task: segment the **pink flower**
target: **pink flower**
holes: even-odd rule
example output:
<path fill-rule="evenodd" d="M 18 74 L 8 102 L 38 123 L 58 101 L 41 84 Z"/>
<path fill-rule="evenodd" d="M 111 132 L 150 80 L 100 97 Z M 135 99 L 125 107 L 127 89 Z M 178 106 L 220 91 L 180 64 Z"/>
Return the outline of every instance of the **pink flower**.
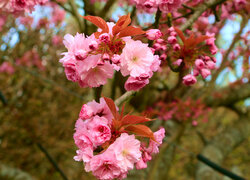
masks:
<path fill-rule="evenodd" d="M 162 143 L 163 138 L 164 140 L 165 134 L 165 130 L 162 126 L 159 130 L 154 133 L 155 140 L 159 143 L 157 143 L 154 141 L 150 140 L 149 147 L 147 148 L 147 152 L 150 154 L 154 154 L 159 153 L 159 148 L 158 148 Z"/>
<path fill-rule="evenodd" d="M 165 13 L 174 12 L 172 11 L 177 11 L 177 10 L 181 5 L 183 0 L 161 0 L 160 4 L 159 5 L 160 10 Z"/>
<path fill-rule="evenodd" d="M 174 62 L 173 61 L 173 65 L 180 66 L 183 61 L 182 59 L 179 59 Z"/>
<path fill-rule="evenodd" d="M 147 168 L 147 163 L 141 158 L 136 164 L 136 169 L 143 169 Z"/>
<path fill-rule="evenodd" d="M 14 73 L 15 71 L 15 70 L 12 65 L 8 62 L 3 62 L 0 67 L 0 72 L 4 72 L 10 75 Z"/>
<path fill-rule="evenodd" d="M 70 60 L 64 62 L 63 65 L 65 69 L 65 72 L 67 79 L 74 82 L 78 81 L 80 77 L 79 76 L 76 71 L 76 63 L 74 59 L 70 59 Z"/>
<path fill-rule="evenodd" d="M 138 80 L 138 78 L 135 78 L 130 76 L 125 83 L 125 86 L 124 86 L 127 91 L 135 91 L 139 90 L 145 86 L 149 83 L 149 80 L 147 79 L 142 80 Z"/>
<path fill-rule="evenodd" d="M 120 55 L 116 54 L 114 54 L 112 58 L 113 59 L 111 59 L 114 64 L 119 64 L 121 60 L 121 59 Z"/>
<path fill-rule="evenodd" d="M 148 45 L 143 43 L 140 41 L 135 41 L 131 39 L 127 41 L 125 46 L 122 52 L 121 57 L 121 73 L 125 76 L 129 75 L 129 74 L 133 77 L 137 77 L 144 73 L 148 74 L 150 72 L 150 68 L 154 60 L 154 56 L 151 50 L 148 46 Z"/>
<path fill-rule="evenodd" d="M 78 150 L 76 151 L 77 155 L 75 157 L 74 155 L 74 160 L 77 161 L 82 161 L 86 163 L 90 161 L 93 156 L 93 149 L 91 147 L 87 147 L 82 150 Z"/>
<path fill-rule="evenodd" d="M 207 68 L 210 69 L 215 69 L 215 63 L 212 61 L 207 61 L 206 64 Z"/>
<path fill-rule="evenodd" d="M 178 44 L 174 44 L 173 48 L 175 52 L 176 51 L 177 51 L 181 49 L 180 45 Z"/>
<path fill-rule="evenodd" d="M 110 145 L 107 151 L 114 151 L 116 159 L 126 171 L 129 170 L 133 169 L 134 165 L 134 163 L 136 163 L 140 160 L 141 156 L 140 145 L 140 141 L 136 140 L 134 135 L 129 135 L 126 133 L 122 133 L 120 137 L 116 139 L 114 143 Z"/>
<path fill-rule="evenodd" d="M 97 116 L 95 116 L 91 119 L 89 119 L 84 122 L 86 125 L 86 129 L 89 134 L 90 139 L 94 146 L 95 147 L 101 145 L 107 141 L 111 138 L 111 130 L 109 126 L 108 125 L 108 120 L 105 118 Z"/>
<path fill-rule="evenodd" d="M 195 69 L 193 69 L 193 74 L 194 76 L 198 76 L 199 74 L 199 70 Z"/>
<path fill-rule="evenodd" d="M 167 40 L 168 40 L 168 43 L 173 44 L 174 44 L 178 41 L 177 40 L 175 36 L 169 36 Z"/>
<path fill-rule="evenodd" d="M 104 43 L 109 43 L 110 41 L 110 35 L 108 33 L 104 33 L 99 36 L 99 40 Z"/>
<path fill-rule="evenodd" d="M 76 132 L 74 134 L 74 139 L 75 143 L 79 149 L 84 150 L 84 149 L 89 147 L 93 147 L 93 143 L 91 141 L 87 132 L 87 130 L 84 123 L 80 125 L 79 126 L 79 121 L 78 124 L 76 127 Z"/>
<path fill-rule="evenodd" d="M 210 51 L 212 55 L 213 53 L 213 55 L 217 53 L 218 49 L 215 44 L 216 37 L 215 39 L 214 34 L 213 32 L 212 34 L 208 32 L 207 31 L 206 35 L 212 37 L 206 40 L 206 44 L 210 46 Z"/>
<path fill-rule="evenodd" d="M 204 79 L 211 74 L 210 70 L 203 68 L 205 69 L 201 69 L 201 74 Z"/>
<path fill-rule="evenodd" d="M 80 118 L 83 120 L 89 119 L 95 116 L 97 116 L 105 118 L 108 120 L 109 120 L 109 124 L 111 125 L 111 121 L 113 117 L 113 116 L 104 99 L 102 98 L 100 98 L 100 103 L 98 103 L 94 100 L 83 105 L 81 111 L 79 115 L 79 119 Z"/>
<path fill-rule="evenodd" d="M 196 59 L 195 61 L 195 65 L 197 69 L 201 69 L 204 68 L 205 64 L 202 59 Z"/>
<path fill-rule="evenodd" d="M 158 29 L 151 29 L 146 32 L 146 37 L 150 40 L 155 40 L 159 38 L 163 35 L 161 31 Z"/>
<path fill-rule="evenodd" d="M 194 76 L 190 74 L 189 74 L 183 77 L 183 83 L 188 86 L 191 85 L 195 84 L 197 81 L 195 77 L 196 76 Z"/>
<path fill-rule="evenodd" d="M 120 165 L 120 164 L 117 160 L 113 151 L 109 151 L 107 149 L 104 153 L 94 156 L 88 164 L 86 164 L 85 169 L 87 172 L 92 171 L 93 175 L 97 177 L 98 179 L 103 180 L 109 180 L 117 178 L 125 173 L 127 173 Z"/>
<path fill-rule="evenodd" d="M 103 65 L 92 68 L 87 71 L 85 71 L 81 72 L 80 77 L 81 79 L 79 83 L 81 87 L 98 87 L 107 83 L 107 79 L 113 77 L 113 67 L 109 62 L 105 62 Z"/>

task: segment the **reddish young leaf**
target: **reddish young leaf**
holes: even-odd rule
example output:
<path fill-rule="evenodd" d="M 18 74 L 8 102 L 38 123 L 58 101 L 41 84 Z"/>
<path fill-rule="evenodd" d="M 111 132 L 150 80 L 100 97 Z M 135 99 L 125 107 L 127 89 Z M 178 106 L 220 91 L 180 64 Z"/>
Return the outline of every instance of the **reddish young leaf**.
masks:
<path fill-rule="evenodd" d="M 156 141 L 154 137 L 154 135 L 151 129 L 148 127 L 144 125 L 131 125 L 127 127 L 126 126 L 125 131 L 128 131 L 136 134 L 143 137 L 147 137 L 155 141 Z"/>
<path fill-rule="evenodd" d="M 198 37 L 197 36 L 195 43 L 195 45 L 197 45 L 202 42 L 210 38 L 211 38 L 211 37 L 203 35 Z"/>
<path fill-rule="evenodd" d="M 185 41 L 184 45 L 189 48 L 194 47 L 195 41 L 196 39 L 193 33 L 192 33 L 190 37 L 187 39 Z"/>
<path fill-rule="evenodd" d="M 122 119 L 121 122 L 122 120 L 122 126 L 127 125 L 133 124 L 137 124 L 145 122 L 151 121 L 151 119 L 141 116 L 131 115 L 127 114 L 129 115 L 125 115 Z"/>
<path fill-rule="evenodd" d="M 122 16 L 121 16 L 114 27 L 113 26 L 112 31 L 113 35 L 116 35 L 117 34 L 122 30 L 128 26 L 131 22 L 130 14 Z"/>
<path fill-rule="evenodd" d="M 109 31 L 108 25 L 107 25 L 106 21 L 101 18 L 102 17 L 94 16 L 83 16 L 83 18 L 89 21 L 94 24 L 98 27 L 102 29 L 103 31 L 103 33 L 108 33 Z"/>
<path fill-rule="evenodd" d="M 179 29 L 175 27 L 174 28 L 178 35 L 181 39 L 184 44 L 186 40 L 184 35 L 182 31 Z"/>
<path fill-rule="evenodd" d="M 120 38 L 122 37 L 131 36 L 144 34 L 147 33 L 140 28 L 135 27 L 131 26 L 129 26 L 127 27 L 120 32 L 119 36 Z"/>
<path fill-rule="evenodd" d="M 112 99 L 105 97 L 104 98 L 104 99 L 110 110 L 114 118 L 117 119 L 119 118 L 119 113 L 118 113 L 115 105 Z"/>

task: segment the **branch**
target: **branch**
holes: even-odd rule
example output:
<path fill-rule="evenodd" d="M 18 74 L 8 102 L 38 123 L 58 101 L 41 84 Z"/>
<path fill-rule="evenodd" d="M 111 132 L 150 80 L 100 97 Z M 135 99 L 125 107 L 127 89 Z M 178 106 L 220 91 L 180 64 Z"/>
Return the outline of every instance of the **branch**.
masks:
<path fill-rule="evenodd" d="M 93 5 L 91 4 L 89 0 L 83 0 L 84 4 L 84 8 L 85 14 L 85 16 L 87 12 L 88 15 L 92 15 L 95 16 L 95 11 L 93 10 L 95 10 Z"/>
<path fill-rule="evenodd" d="M 241 117 L 236 124 L 233 125 L 233 127 L 229 127 L 224 131 L 218 135 L 216 135 L 214 139 L 203 149 L 202 154 L 209 159 L 210 159 L 218 165 L 220 165 L 229 153 L 238 146 L 245 140 L 249 137 L 250 137 L 250 124 L 248 121 L 248 117 Z M 198 180 L 211 179 L 217 179 L 219 175 L 218 173 L 217 173 L 212 169 L 208 166 L 200 162 L 199 161 L 196 173 L 196 179 Z"/>
<path fill-rule="evenodd" d="M 83 23 L 81 20 L 80 16 L 79 15 L 78 10 L 74 1 L 75 0 L 68 0 L 69 3 L 71 7 L 72 11 L 72 13 L 71 13 L 73 17 L 74 17 L 78 24 L 79 28 L 81 32 L 84 32 Z"/>
<path fill-rule="evenodd" d="M 214 83 L 221 71 L 225 68 L 228 58 L 228 57 L 230 53 L 233 49 L 236 43 L 239 41 L 244 28 L 247 24 L 248 20 L 249 19 L 243 16 L 242 19 L 241 26 L 239 32 L 235 35 L 233 40 L 230 46 L 226 52 L 223 57 L 222 62 L 219 68 L 219 69 L 216 70 L 214 75 L 212 77 L 212 81 L 211 79 L 210 84 Z"/>
<path fill-rule="evenodd" d="M 213 92 L 212 96 L 211 94 L 204 99 L 204 102 L 209 106 L 229 106 L 241 100 L 243 100 L 249 97 L 250 97 L 250 83 L 244 83 L 246 84 L 239 83 L 241 84 L 234 84 L 227 87 L 214 92 Z"/>
<path fill-rule="evenodd" d="M 206 11 L 207 9 L 212 8 L 226 1 L 227 0 L 211 0 L 205 3 L 202 3 L 195 9 L 193 15 L 179 28 L 183 31 L 184 31 L 190 27 L 202 14 L 202 13 Z"/>
<path fill-rule="evenodd" d="M 36 144 L 40 150 L 44 153 L 46 157 L 53 166 L 59 173 L 64 180 L 68 180 L 68 179 L 64 173 L 60 168 L 56 162 L 51 156 L 48 152 L 40 143 L 36 143 Z"/>
<path fill-rule="evenodd" d="M 100 12 L 99 16 L 103 18 L 104 20 L 109 11 L 116 1 L 114 0 L 109 0 L 105 5 L 101 12 Z"/>
<path fill-rule="evenodd" d="M 115 101 L 116 106 L 119 106 L 130 98 L 130 97 L 135 95 L 136 93 L 136 91 L 128 91 L 116 100 Z"/>

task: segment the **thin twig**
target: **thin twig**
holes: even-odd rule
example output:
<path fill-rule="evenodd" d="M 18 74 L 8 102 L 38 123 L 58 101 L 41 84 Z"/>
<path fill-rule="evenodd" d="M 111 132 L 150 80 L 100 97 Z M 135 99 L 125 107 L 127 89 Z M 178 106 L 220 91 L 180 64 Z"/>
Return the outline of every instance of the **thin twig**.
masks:
<path fill-rule="evenodd" d="M 105 5 L 99 14 L 99 16 L 103 18 L 104 20 L 107 15 L 109 11 L 116 1 L 114 0 L 109 0 Z"/>
<path fill-rule="evenodd" d="M 121 104 L 127 100 L 132 96 L 136 94 L 136 91 L 129 91 L 127 92 L 120 97 L 116 100 L 115 99 L 115 104 L 118 106 L 122 105 Z"/>
<path fill-rule="evenodd" d="M 48 152 L 40 143 L 36 143 L 36 144 L 40 150 L 44 153 L 46 157 L 53 166 L 59 173 L 61 175 L 62 179 L 67 180 L 68 180 L 67 176 L 65 174 L 61 169 L 56 162 Z"/>

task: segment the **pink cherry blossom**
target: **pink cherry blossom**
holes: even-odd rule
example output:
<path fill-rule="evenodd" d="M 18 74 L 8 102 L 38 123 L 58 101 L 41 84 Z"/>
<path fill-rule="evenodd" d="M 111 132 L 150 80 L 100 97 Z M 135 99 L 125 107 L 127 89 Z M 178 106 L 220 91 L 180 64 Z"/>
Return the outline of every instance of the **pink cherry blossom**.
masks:
<path fill-rule="evenodd" d="M 121 56 L 121 74 L 122 72 L 123 76 L 126 76 L 130 74 L 130 76 L 135 77 L 139 76 L 142 74 L 146 73 L 146 74 L 150 72 L 150 67 L 152 64 L 154 60 L 154 56 L 148 45 L 143 43 L 140 41 L 135 41 L 131 39 L 126 42 L 126 45 L 123 50 Z"/>
<path fill-rule="evenodd" d="M 122 133 L 120 137 L 116 139 L 114 143 L 110 145 L 110 146 L 107 151 L 114 151 L 116 159 L 118 160 L 121 165 L 126 171 L 129 170 L 133 169 L 134 165 L 134 163 L 136 163 L 140 160 L 141 156 L 140 145 L 140 141 L 136 140 L 134 135 L 129 135 L 126 133 Z"/>
<path fill-rule="evenodd" d="M 148 79 L 138 80 L 138 78 L 130 77 L 129 77 L 125 83 L 125 85 L 124 86 L 127 91 L 133 91 L 131 90 L 135 91 L 139 90 L 145 86 L 149 83 L 149 80 Z"/>
<path fill-rule="evenodd" d="M 125 173 L 127 173 L 125 169 L 124 168 L 120 166 L 120 164 L 117 160 L 113 151 L 110 151 L 106 150 L 105 152 L 97 155 L 92 158 L 89 163 L 86 164 L 85 169 L 87 172 L 92 171 L 93 175 L 97 177 L 98 179 L 103 180 L 109 180 L 117 178 Z"/>
<path fill-rule="evenodd" d="M 195 77 L 193 75 L 189 74 L 183 77 L 183 83 L 188 86 L 191 85 L 195 84 L 197 81 Z"/>
<path fill-rule="evenodd" d="M 146 37 L 151 40 L 155 40 L 159 38 L 163 35 L 159 29 L 151 29 L 146 32 Z"/>
<path fill-rule="evenodd" d="M 165 130 L 162 126 L 159 130 L 154 133 L 155 140 L 159 143 L 157 143 L 154 141 L 150 140 L 149 147 L 147 148 L 147 152 L 150 154 L 154 154 L 159 153 L 159 148 L 158 148 L 162 143 L 163 138 L 164 140 L 165 134 Z"/>

